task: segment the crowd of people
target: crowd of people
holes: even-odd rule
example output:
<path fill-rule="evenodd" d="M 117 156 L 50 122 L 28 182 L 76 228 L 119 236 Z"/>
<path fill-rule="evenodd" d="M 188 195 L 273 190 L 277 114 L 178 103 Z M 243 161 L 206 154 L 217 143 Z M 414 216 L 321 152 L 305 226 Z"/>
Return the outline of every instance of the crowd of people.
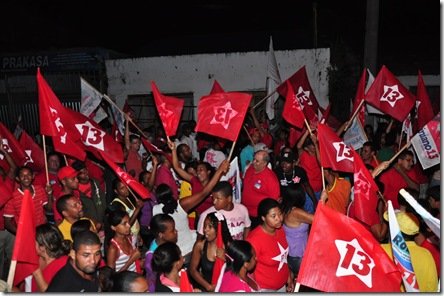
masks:
<path fill-rule="evenodd" d="M 39 257 L 39 267 L 12 291 L 43 292 L 294 292 L 318 202 L 353 219 L 353 174 L 321 168 L 316 127 L 303 133 L 295 145 L 289 144 L 288 129 L 280 125 L 272 133 L 265 117 L 258 120 L 252 108 L 246 131 L 242 131 L 233 154 L 238 157 L 242 186 L 240 203 L 234 200 L 232 183 L 221 180 L 230 168 L 230 142 L 212 136 L 194 133 L 194 123 L 184 123 L 178 136 L 170 139 L 160 131 L 156 134 L 148 129 L 144 136 L 163 153 L 150 152 L 143 147 L 139 134 L 131 130 L 127 122 L 122 145 L 126 157 L 122 168 L 149 190 L 150 196 L 146 200 L 137 195 L 103 163 L 89 155 L 85 161 L 70 159 L 53 151 L 47 154 L 48 180 L 44 171 L 35 172 L 28 166 L 18 167 L 7 151 L 0 144 L 0 153 L 9 165 L 0 169 L 0 276 L 3 281 L 7 278 L 25 189 L 31 192 L 35 212 L 36 238 L 35 248 Z M 378 207 L 367 211 L 377 211 L 379 219 L 372 226 L 361 222 L 391 256 L 386 200 L 392 202 L 402 232 L 409 248 L 420 291 L 435 292 L 440 278 L 440 240 L 401 196 L 399 190 L 404 188 L 436 218 L 440 219 L 440 166 L 424 171 L 411 150 L 405 149 L 392 161 L 400 146 L 400 127 L 382 122 L 376 127 L 368 125 L 365 129 L 368 140 L 359 151 L 368 170 L 373 173 L 380 192 Z M 310 287 L 301 286 L 300 291 L 311 291 Z"/>

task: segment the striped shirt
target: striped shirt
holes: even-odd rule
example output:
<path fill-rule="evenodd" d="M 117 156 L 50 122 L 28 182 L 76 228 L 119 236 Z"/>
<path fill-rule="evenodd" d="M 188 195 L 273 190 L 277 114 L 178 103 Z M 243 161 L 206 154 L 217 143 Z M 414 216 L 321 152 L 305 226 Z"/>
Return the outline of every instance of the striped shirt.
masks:
<path fill-rule="evenodd" d="M 47 194 L 42 186 L 36 185 L 31 185 L 34 192 L 32 198 L 34 206 L 34 210 L 35 226 L 38 226 L 47 222 L 43 206 L 48 203 L 48 198 Z M 14 218 L 17 225 L 19 220 L 20 214 L 21 209 L 23 201 L 24 193 L 19 187 L 13 193 L 11 199 L 6 203 L 3 216 L 7 218 Z"/>

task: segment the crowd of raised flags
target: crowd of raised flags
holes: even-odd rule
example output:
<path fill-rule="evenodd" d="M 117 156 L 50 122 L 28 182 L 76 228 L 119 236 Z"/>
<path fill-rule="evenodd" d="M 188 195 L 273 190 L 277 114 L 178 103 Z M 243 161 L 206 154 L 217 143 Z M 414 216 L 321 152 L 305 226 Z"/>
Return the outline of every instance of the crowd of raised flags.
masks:
<path fill-rule="evenodd" d="M 356 218 L 366 224 L 375 219 L 376 212 L 367 210 L 376 208 L 379 188 L 356 151 L 366 140 L 362 127 L 365 122 L 365 105 L 370 105 L 400 122 L 408 122 L 412 132 L 401 150 L 408 148 L 411 142 L 422 167 L 426 169 L 440 163 L 440 116 L 433 113 L 421 73 L 418 77 L 418 91 L 416 97 L 383 65 L 373 82 L 367 79 L 367 68 L 363 71 L 353 103 L 352 115 L 346 126 L 346 133 L 343 140 L 325 123 L 330 108 L 322 109 L 318 103 L 309 82 L 305 67 L 301 68 L 285 81 L 281 82 L 275 59 L 271 58 L 268 65 L 274 69 L 274 75 L 268 78 L 267 113 L 270 119 L 276 115 L 270 109 L 279 94 L 285 98 L 282 116 L 291 126 L 289 142 L 294 145 L 307 128 L 310 133 L 317 133 L 319 144 L 321 167 L 353 174 L 354 182 L 354 210 Z M 418 286 L 405 281 L 405 272 L 415 275 L 407 253 L 400 254 L 399 249 L 393 248 L 395 261 L 391 260 L 370 233 L 357 221 L 330 209 L 320 203 L 316 210 L 306 250 L 297 281 L 301 284 L 318 290 L 330 292 L 365 292 L 398 291 L 403 279 L 406 291 L 418 291 Z M 37 170 L 45 170 L 45 137 L 50 137 L 56 151 L 76 159 L 85 160 L 87 152 L 104 161 L 128 187 L 143 199 L 150 198 L 150 192 L 118 165 L 124 162 L 123 146 L 115 139 L 123 134 L 124 124 L 123 112 L 111 101 L 115 135 L 110 135 L 97 124 L 108 115 L 102 110 L 101 101 L 109 97 L 97 91 L 81 77 L 82 101 L 80 112 L 64 107 L 38 69 L 37 76 L 39 100 L 40 132 L 43 137 L 43 151 L 23 129 L 18 140 L 0 123 L 0 132 L 4 145 L 18 165 L 27 165 Z M 236 92 L 227 92 L 215 81 L 210 94 L 201 98 L 198 105 L 196 132 L 206 133 L 233 142 L 229 156 L 230 161 L 252 98 L 251 94 Z M 30 195 L 25 195 L 16 238 L 10 276 L 15 284 L 31 273 L 37 262 L 37 256 L 30 246 L 34 246 L 35 228 L 31 223 L 32 211 Z M 157 110 L 167 137 L 175 136 L 180 122 L 184 100 L 161 94 L 155 83 L 150 82 Z M 231 170 L 225 178 L 233 184 L 234 200 L 241 203 L 241 181 L 236 158 L 232 158 Z M 439 235 L 440 223 L 417 204 L 415 208 Z M 391 239 L 400 234 L 390 202 L 388 208 Z M 141 134 L 142 143 L 149 153 L 165 153 Z M 410 118 L 410 112 L 416 107 L 416 118 Z"/>

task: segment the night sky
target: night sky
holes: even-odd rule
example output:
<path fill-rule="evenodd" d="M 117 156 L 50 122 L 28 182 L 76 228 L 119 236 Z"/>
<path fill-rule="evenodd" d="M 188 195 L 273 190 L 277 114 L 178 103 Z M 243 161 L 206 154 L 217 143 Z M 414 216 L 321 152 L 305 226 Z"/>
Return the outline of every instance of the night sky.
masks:
<path fill-rule="evenodd" d="M 364 42 L 366 1 L 297 0 L 286 3 L 282 1 L 257 2 L 243 1 L 182 1 L 178 3 L 163 1 L 145 1 L 141 3 L 134 1 L 105 2 L 100 6 L 93 1 L 1 1 L 0 6 L 2 13 L 0 24 L 2 32 L 0 40 L 0 52 L 7 53 L 54 50 L 77 47 L 102 47 L 132 56 L 146 56 L 268 50 L 269 35 L 273 36 L 275 50 L 314 48 L 316 31 L 317 46 L 334 48 L 342 43 L 360 57 L 363 53 Z M 408 63 L 414 62 L 426 66 L 439 72 L 440 48 L 440 6 L 436 0 L 380 0 L 379 53 L 382 59 L 395 60 L 407 59 Z M 314 25 L 314 6 L 317 11 L 317 31 Z"/>

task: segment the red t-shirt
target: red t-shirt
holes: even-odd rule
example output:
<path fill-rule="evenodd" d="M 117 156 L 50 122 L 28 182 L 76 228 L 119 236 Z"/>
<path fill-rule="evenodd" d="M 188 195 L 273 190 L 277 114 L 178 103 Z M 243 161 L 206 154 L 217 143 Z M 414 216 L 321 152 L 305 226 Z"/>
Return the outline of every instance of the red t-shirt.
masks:
<path fill-rule="evenodd" d="M 315 155 L 311 155 L 307 152 L 305 151 L 301 153 L 299 166 L 300 166 L 305 169 L 310 184 L 314 191 L 314 192 L 318 192 L 322 191 L 323 186 L 322 175 L 321 169 Z"/>
<path fill-rule="evenodd" d="M 251 243 L 255 250 L 257 259 L 257 263 L 253 274 L 256 281 L 261 289 L 271 289 L 276 290 L 281 288 L 286 284 L 289 274 L 289 268 L 287 262 L 287 258 L 289 249 L 284 230 L 282 227 L 276 230 L 275 234 L 273 235 L 266 233 L 260 225 L 249 233 L 247 240 Z"/>
<path fill-rule="evenodd" d="M 212 206 L 213 206 L 213 202 L 212 199 L 211 194 L 207 196 L 206 196 L 204 200 L 197 206 L 195 210 L 199 215 Z M 197 177 L 193 176 L 191 180 L 190 181 L 192 194 L 198 193 L 202 191 L 204 187 L 201 183 Z"/>
<path fill-rule="evenodd" d="M 394 209 L 399 209 L 398 196 L 399 190 L 403 188 L 407 188 L 408 184 L 396 170 L 396 169 L 392 167 L 380 176 L 380 180 L 384 185 L 384 190 L 383 194 L 386 200 L 391 200 Z M 418 183 L 415 171 L 413 169 L 409 171 L 408 170 L 407 174 L 413 181 Z"/>
<path fill-rule="evenodd" d="M 259 202 L 268 197 L 272 198 L 277 200 L 280 195 L 280 185 L 277 177 L 274 172 L 267 167 L 259 173 L 256 173 L 253 166 L 249 166 L 245 173 L 245 176 L 243 184 L 242 198 L 242 202 L 247 208 L 250 216 L 257 217 L 257 209 Z"/>
<path fill-rule="evenodd" d="M 45 267 L 42 271 L 43 277 L 44 279 L 47 283 L 49 285 L 55 274 L 64 266 L 65 266 L 69 257 L 65 255 L 64 255 L 60 257 L 56 259 L 55 259 Z M 31 292 L 40 292 L 34 277 L 32 279 Z"/>
<path fill-rule="evenodd" d="M 14 184 L 15 186 L 14 180 L 13 180 L 8 177 L 6 177 L 4 181 L 1 177 L 0 180 L 0 230 L 4 230 L 4 221 L 3 217 L 4 211 L 4 207 L 8 201 L 12 198 L 12 193 L 14 189 Z"/>
<path fill-rule="evenodd" d="M 34 208 L 35 227 L 47 222 L 43 206 L 48 203 L 48 199 L 47 195 L 45 191 L 42 186 L 34 185 L 34 193 L 32 197 Z M 17 188 L 12 194 L 12 198 L 6 203 L 3 216 L 6 217 L 13 217 L 17 225 L 19 220 L 22 205 L 23 201 L 24 193 L 21 189 Z"/>
<path fill-rule="evenodd" d="M 139 176 L 143 169 L 142 168 L 142 159 L 138 152 L 132 150 L 128 150 L 128 154 L 127 158 L 125 162 L 126 170 L 129 173 L 133 170 L 135 174 L 134 178 L 138 181 Z"/>

